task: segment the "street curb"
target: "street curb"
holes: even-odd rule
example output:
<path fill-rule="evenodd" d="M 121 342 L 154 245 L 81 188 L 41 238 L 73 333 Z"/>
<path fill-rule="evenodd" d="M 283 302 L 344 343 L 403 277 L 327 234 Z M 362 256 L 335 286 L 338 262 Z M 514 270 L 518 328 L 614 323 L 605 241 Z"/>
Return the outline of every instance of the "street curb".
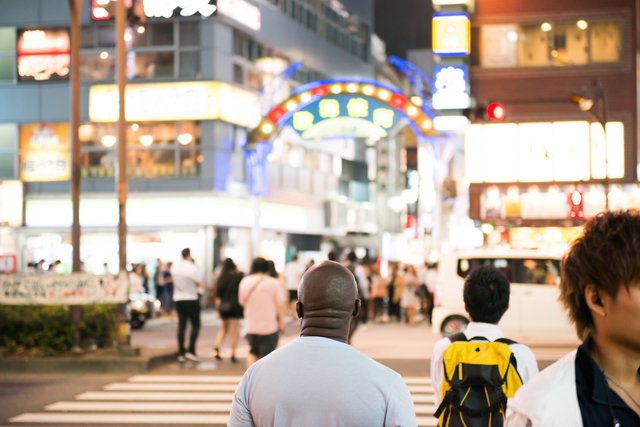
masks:
<path fill-rule="evenodd" d="M 121 357 L 115 356 L 102 356 L 85 358 L 68 356 L 56 357 L 6 357 L 0 359 L 0 372 L 21 373 L 133 373 L 143 373 L 162 365 L 175 361 L 177 356 L 177 352 L 158 354 L 151 356 Z"/>

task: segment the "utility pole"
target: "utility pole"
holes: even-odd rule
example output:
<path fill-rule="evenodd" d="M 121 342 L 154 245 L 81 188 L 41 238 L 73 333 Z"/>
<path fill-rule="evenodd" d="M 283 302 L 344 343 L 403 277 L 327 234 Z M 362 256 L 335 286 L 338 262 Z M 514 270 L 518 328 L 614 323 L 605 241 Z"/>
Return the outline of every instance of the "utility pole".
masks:
<path fill-rule="evenodd" d="M 119 209 L 118 237 L 119 247 L 119 270 L 121 277 L 127 274 L 127 239 L 126 204 L 128 192 L 126 131 L 125 106 L 126 64 L 125 30 L 126 22 L 126 12 L 124 0 L 116 0 L 116 39 L 117 57 L 116 61 L 117 67 L 116 77 L 119 96 L 119 113 L 117 125 L 117 158 L 115 178 Z M 117 329 L 117 341 L 118 347 L 122 354 L 126 353 L 130 343 L 128 322 L 126 317 L 125 304 L 118 304 L 116 317 Z"/>
<path fill-rule="evenodd" d="M 81 166 L 79 132 L 80 120 L 80 34 L 81 28 L 80 17 L 82 6 L 82 0 L 68 0 L 70 19 L 71 64 L 70 71 L 70 93 L 71 101 L 70 124 L 72 155 L 71 174 L 71 192 L 73 216 L 71 231 L 71 236 L 73 253 L 72 258 L 72 270 L 75 274 L 81 271 L 80 246 L 80 236 L 81 232 L 79 211 L 81 187 Z M 80 348 L 81 336 L 79 326 L 82 316 L 82 305 L 70 306 L 70 312 L 74 325 L 74 330 L 72 351 L 79 352 Z"/>

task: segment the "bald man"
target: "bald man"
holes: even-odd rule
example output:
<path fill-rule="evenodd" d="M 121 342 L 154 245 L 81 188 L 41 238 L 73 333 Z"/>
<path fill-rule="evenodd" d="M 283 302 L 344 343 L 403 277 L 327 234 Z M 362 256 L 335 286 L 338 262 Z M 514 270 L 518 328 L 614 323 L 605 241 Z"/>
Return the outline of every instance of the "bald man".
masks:
<path fill-rule="evenodd" d="M 298 287 L 299 300 L 295 307 L 301 322 L 301 333 L 299 337 L 260 360 L 248 369 L 235 393 L 228 426 L 232 427 L 303 426 L 307 427 L 348 426 L 412 427 L 417 425 L 412 398 L 400 375 L 370 358 L 347 344 L 350 323 L 359 313 L 362 304 L 357 298 L 357 286 L 353 275 L 347 268 L 336 262 L 324 261 L 310 268 L 304 275 Z"/>

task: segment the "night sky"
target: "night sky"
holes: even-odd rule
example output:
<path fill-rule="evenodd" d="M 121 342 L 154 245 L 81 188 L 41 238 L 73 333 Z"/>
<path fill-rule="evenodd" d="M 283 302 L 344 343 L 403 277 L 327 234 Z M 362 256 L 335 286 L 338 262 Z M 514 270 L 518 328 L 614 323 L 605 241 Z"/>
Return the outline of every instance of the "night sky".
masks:
<path fill-rule="evenodd" d="M 375 32 L 387 44 L 387 54 L 401 57 L 405 57 L 407 49 L 431 48 L 431 22 L 433 11 L 433 6 L 431 0 L 375 0 Z"/>

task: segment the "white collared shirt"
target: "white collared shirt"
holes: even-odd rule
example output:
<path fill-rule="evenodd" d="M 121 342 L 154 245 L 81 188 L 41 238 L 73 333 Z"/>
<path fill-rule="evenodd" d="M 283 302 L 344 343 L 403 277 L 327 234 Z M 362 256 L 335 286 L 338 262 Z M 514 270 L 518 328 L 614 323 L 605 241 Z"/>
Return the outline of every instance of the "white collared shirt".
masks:
<path fill-rule="evenodd" d="M 451 344 L 450 338 L 443 338 L 434 345 L 434 349 L 431 361 L 431 369 L 430 373 L 435 397 L 435 406 L 437 407 L 441 401 L 441 393 L 444 367 L 443 362 L 443 353 Z M 539 372 L 537 362 L 533 353 L 527 346 L 517 343 L 508 346 L 515 356 L 517 364 L 517 370 L 524 384 L 533 378 Z M 500 338 L 504 338 L 501 328 L 496 325 L 478 322 L 470 322 L 463 334 L 469 339 L 476 337 L 484 337 L 490 341 L 494 341 Z"/>

